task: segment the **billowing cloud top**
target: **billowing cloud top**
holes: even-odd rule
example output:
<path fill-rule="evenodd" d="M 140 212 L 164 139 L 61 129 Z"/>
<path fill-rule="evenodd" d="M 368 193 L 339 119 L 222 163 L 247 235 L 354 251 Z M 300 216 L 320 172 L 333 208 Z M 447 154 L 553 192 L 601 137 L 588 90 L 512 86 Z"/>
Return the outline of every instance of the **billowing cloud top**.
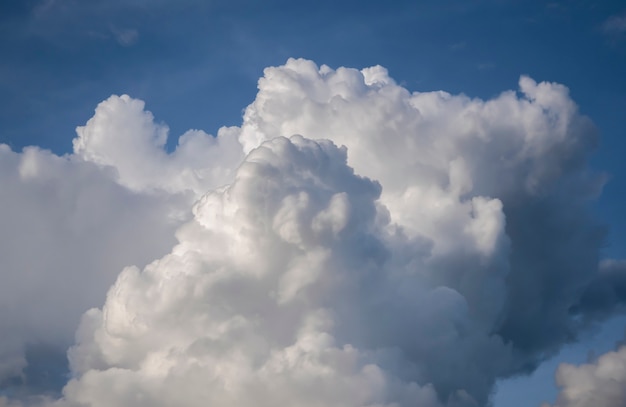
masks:
<path fill-rule="evenodd" d="M 611 279 L 597 269 L 605 231 L 590 216 L 587 204 L 599 194 L 605 178 L 588 170 L 587 159 L 597 139 L 591 122 L 579 114 L 565 87 L 521 77 L 518 92 L 509 91 L 487 101 L 442 92 L 412 93 L 394 82 L 383 67 L 337 70 L 292 58 L 285 65 L 266 69 L 255 101 L 246 108 L 241 127 L 221 129 L 216 138 L 194 129 L 181 137 L 174 153 L 164 151 L 168 128 L 156 123 L 141 101 L 116 95 L 101 103 L 74 141 L 74 154 L 61 158 L 32 148 L 21 154 L 1 150 L 14 161 L 6 165 L 4 182 L 15 184 L 15 202 L 43 193 L 43 179 L 61 186 L 67 177 L 81 177 L 69 189 L 82 191 L 85 185 L 105 185 L 138 206 L 110 202 L 138 223 L 130 228 L 149 240 L 129 236 L 122 247 L 129 254 L 138 243 L 159 259 L 143 267 L 126 267 L 108 292 L 104 306 L 85 312 L 68 355 L 72 377 L 58 400 L 38 401 L 59 407 L 172 406 L 426 406 L 484 406 L 497 379 L 528 371 L 576 337 L 579 331 L 612 313 L 622 301 L 617 295 L 610 304 L 596 297 L 623 280 L 623 263 L 614 263 Z M 93 251 L 75 256 L 57 242 L 38 243 L 90 265 L 103 251 L 101 234 L 81 230 L 90 224 L 105 231 L 128 222 L 120 213 L 103 213 L 77 220 L 75 236 Z M 40 320 L 29 318 L 0 363 L 6 377 L 25 364 L 21 350 L 33 332 L 43 335 Z M 74 193 L 52 209 L 36 206 L 43 219 L 63 207 L 56 229 L 74 218 L 77 197 Z M 163 247 L 174 226 L 178 243 L 165 255 Z M 146 256 L 120 256 L 124 264 L 146 264 Z M 50 178 L 50 168 L 63 168 L 67 175 Z M 10 327 L 15 314 L 1 317 L 0 323 Z M 72 299 L 74 307 L 98 305 Z M 27 257 L 15 254 L 15 268 Z M 155 211 L 145 221 L 143 207 Z M 45 265 L 36 265 L 36 272 L 46 275 Z M 102 273 L 101 269 L 87 269 L 85 275 Z M 119 248 L 105 248 L 114 257 Z"/>

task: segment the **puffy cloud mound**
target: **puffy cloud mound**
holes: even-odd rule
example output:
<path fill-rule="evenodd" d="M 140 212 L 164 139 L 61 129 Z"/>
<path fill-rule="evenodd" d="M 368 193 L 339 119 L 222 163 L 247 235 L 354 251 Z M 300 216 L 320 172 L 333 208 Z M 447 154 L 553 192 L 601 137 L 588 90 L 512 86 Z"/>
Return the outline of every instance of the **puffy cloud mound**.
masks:
<path fill-rule="evenodd" d="M 552 407 L 585 407 L 589 406 L 606 407 L 619 407 L 626 406 L 626 347 L 622 346 L 616 351 L 607 353 L 601 356 L 595 362 L 577 366 L 569 364 L 560 364 L 556 376 L 557 383 L 561 390 L 556 403 Z"/>
<path fill-rule="evenodd" d="M 433 389 L 402 381 L 380 366 L 382 360 L 392 358 L 388 363 L 401 363 L 401 359 L 373 349 L 354 347 L 361 337 L 369 343 L 369 322 L 360 315 L 367 307 L 374 308 L 371 297 L 397 301 L 397 309 L 402 311 L 405 300 L 393 299 L 398 287 L 384 267 L 388 253 L 378 237 L 375 201 L 380 192 L 380 185 L 355 175 L 345 163 L 345 151 L 327 141 L 319 143 L 296 136 L 291 139 L 275 138 L 252 152 L 240 168 L 234 181 L 228 188 L 206 194 L 194 207 L 195 219 L 178 232 L 179 243 L 169 255 L 151 264 L 142 272 L 135 268 L 125 269 L 109 292 L 105 308 L 88 312 L 84 317 L 78 343 L 69 353 L 74 373 L 80 376 L 64 389 L 68 405 L 191 405 L 291 405 L 310 406 L 387 405 L 391 402 L 417 400 L 432 406 L 437 399 Z M 464 307 L 458 295 L 446 292 L 439 299 L 442 312 L 451 312 L 454 318 L 463 319 Z M 455 334 L 450 320 L 441 325 L 426 314 L 420 319 L 447 335 Z M 110 389 L 120 386 L 129 390 L 110 394 Z M 391 340 L 400 333 L 388 331 Z"/>
<path fill-rule="evenodd" d="M 47 358 L 64 360 L 83 311 L 102 303 L 107 290 L 123 267 L 134 264 L 142 266 L 167 252 L 175 242 L 174 231 L 191 216 L 191 204 L 206 191 L 230 181 L 240 160 L 241 148 L 233 149 L 239 142 L 229 129 L 222 129 L 215 138 L 198 131 L 189 131 L 180 138 L 177 149 L 169 154 L 162 149 L 168 129 L 154 123 L 151 114 L 143 110 L 143 102 L 124 96 L 114 96 L 98 105 L 94 116 L 85 126 L 78 129 L 74 153 L 61 157 L 31 146 L 20 153 L 14 152 L 6 145 L 0 145 L 0 228 L 0 262 L 2 273 L 0 288 L 0 387 L 19 392 L 25 385 L 31 392 L 46 387 L 60 387 L 65 381 L 65 367 L 44 367 L 37 360 L 45 353 Z M 228 160 L 229 168 L 219 163 Z M 39 366 L 37 373 L 28 367 Z"/>
<path fill-rule="evenodd" d="M 469 300 L 471 311 L 514 347 L 532 358 L 551 352 L 562 343 L 574 339 L 578 324 L 571 316 L 581 291 L 596 274 L 599 249 L 603 243 L 605 231 L 593 222 L 587 210 L 588 201 L 597 196 L 604 182 L 602 176 L 588 172 L 586 158 L 596 144 L 596 133 L 588 119 L 580 115 L 565 86 L 549 83 L 537 83 L 527 77 L 520 78 L 520 93 L 509 91 L 487 101 L 440 92 L 412 93 L 394 83 L 384 68 L 375 67 L 362 70 L 319 68 L 309 60 L 290 60 L 284 67 L 266 68 L 256 100 L 246 110 L 240 138 L 247 151 L 262 140 L 297 133 L 316 138 L 327 138 L 348 147 L 348 163 L 359 173 L 379 181 L 383 187 L 380 203 L 389 211 L 392 223 L 398 224 L 409 237 L 426 239 L 432 247 L 426 272 L 439 283 L 456 290 Z"/>
<path fill-rule="evenodd" d="M 72 156 L 50 158 L 87 166 L 128 196 L 146 199 L 145 205 L 177 201 L 155 212 L 179 226 L 172 251 L 144 267 L 126 267 L 109 290 L 104 307 L 85 312 L 69 356 L 72 377 L 55 407 L 102 406 L 381 406 L 485 406 L 496 379 L 528 371 L 577 336 L 578 332 L 615 311 L 623 301 L 621 266 L 597 266 L 606 231 L 592 219 L 587 206 L 601 191 L 605 178 L 588 170 L 587 159 L 597 139 L 591 122 L 580 114 L 564 86 L 521 77 L 519 93 L 509 91 L 487 101 L 442 92 L 412 93 L 394 82 L 383 67 L 335 70 L 304 60 L 290 60 L 283 66 L 266 69 L 255 100 L 245 111 L 241 128 L 221 129 L 216 139 L 197 130 L 186 133 L 173 153 L 163 151 L 167 129 L 155 123 L 141 101 L 115 96 L 102 103 L 86 126 L 79 129 Z M 599 300 L 606 291 L 616 293 L 609 302 Z M 152 236 L 152 226 L 136 229 Z"/>
<path fill-rule="evenodd" d="M 120 97 L 113 96 L 98 105 L 94 115 L 85 126 L 77 128 L 78 137 L 73 141 L 75 155 L 87 161 L 114 168 L 116 173 L 116 180 L 122 185 L 134 191 L 164 190 L 172 194 L 192 190 L 197 197 L 212 188 L 218 187 L 231 178 L 234 170 L 242 158 L 241 148 L 236 137 L 238 129 L 223 128 L 215 138 L 199 130 L 190 130 L 180 137 L 175 151 L 169 155 L 164 149 L 169 129 L 164 125 L 155 123 L 152 114 L 144 110 L 144 102 L 124 95 Z"/>

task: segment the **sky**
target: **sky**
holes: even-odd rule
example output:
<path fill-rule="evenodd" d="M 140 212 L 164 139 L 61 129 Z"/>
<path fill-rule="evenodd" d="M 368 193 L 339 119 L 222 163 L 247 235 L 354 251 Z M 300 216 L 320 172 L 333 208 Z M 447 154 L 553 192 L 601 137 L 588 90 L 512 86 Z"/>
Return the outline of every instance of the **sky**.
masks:
<path fill-rule="evenodd" d="M 626 7 L 621 1 L 342 1 L 306 3 L 282 1 L 116 0 L 11 0 L 0 3 L 0 278 L 0 407 L 33 407 L 213 405 L 541 407 L 626 406 L 626 356 L 623 309 L 626 298 L 626 165 L 621 157 L 626 149 Z"/>

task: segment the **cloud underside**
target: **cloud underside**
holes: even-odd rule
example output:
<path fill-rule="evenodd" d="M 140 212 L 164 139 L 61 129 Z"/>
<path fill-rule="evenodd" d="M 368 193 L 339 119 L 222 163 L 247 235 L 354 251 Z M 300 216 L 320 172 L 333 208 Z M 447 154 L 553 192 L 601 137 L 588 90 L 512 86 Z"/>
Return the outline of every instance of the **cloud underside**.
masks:
<path fill-rule="evenodd" d="M 1 256 L 10 281 L 0 291 L 13 310 L 0 316 L 0 330 L 12 332 L 0 348 L 0 377 L 15 377 L 28 362 L 23 353 L 26 344 L 50 341 L 62 348 L 83 310 L 100 305 L 107 287 L 105 305 L 85 311 L 68 354 L 71 378 L 60 395 L 24 402 L 35 405 L 111 407 L 120 406 L 315 406 L 460 407 L 485 405 L 496 380 L 531 370 L 587 328 L 618 310 L 624 298 L 624 263 L 598 263 L 606 232 L 590 215 L 589 205 L 599 194 L 605 178 L 589 170 L 586 162 L 597 141 L 592 123 L 579 113 L 565 86 L 520 78 L 519 92 L 507 91 L 488 101 L 440 92 L 412 93 L 395 83 L 382 66 L 361 69 L 319 67 L 310 61 L 290 59 L 284 66 L 266 68 L 255 101 L 246 108 L 241 127 L 221 128 L 216 138 L 196 129 L 182 135 L 175 152 L 164 151 L 168 129 L 155 121 L 142 102 L 126 96 L 112 96 L 97 107 L 94 117 L 77 130 L 73 154 L 61 157 L 31 147 L 18 154 L 5 147 L 1 182 L 13 211 L 3 211 L 1 221 L 16 224 Z M 31 253 L 41 251 L 50 255 L 36 262 Z M 16 402 L 0 398 L 0 407 Z M 43 301 L 28 301 L 39 294 Z"/>

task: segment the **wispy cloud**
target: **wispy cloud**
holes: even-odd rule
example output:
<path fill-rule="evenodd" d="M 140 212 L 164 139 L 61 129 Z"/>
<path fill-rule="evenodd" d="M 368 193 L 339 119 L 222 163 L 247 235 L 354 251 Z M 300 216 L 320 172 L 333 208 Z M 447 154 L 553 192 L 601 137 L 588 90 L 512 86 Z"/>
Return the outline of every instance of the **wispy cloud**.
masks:
<path fill-rule="evenodd" d="M 626 13 L 624 14 L 611 16 L 603 23 L 602 28 L 605 33 L 611 35 L 620 35 L 626 33 Z"/>
<path fill-rule="evenodd" d="M 57 0 L 44 0 L 34 6 L 33 11 L 34 16 L 39 16 L 44 14 L 54 8 L 56 1 Z"/>
<path fill-rule="evenodd" d="M 493 70 L 496 66 L 494 63 L 490 62 L 484 62 L 476 64 L 476 67 L 478 70 L 483 71 Z"/>
<path fill-rule="evenodd" d="M 466 48 L 467 44 L 467 42 L 465 41 L 461 41 L 454 43 L 449 46 L 452 51 L 455 51 L 460 50 Z"/>
<path fill-rule="evenodd" d="M 137 29 L 124 29 L 115 27 L 111 27 L 110 30 L 118 44 L 126 47 L 134 45 L 138 41 L 139 33 Z"/>

